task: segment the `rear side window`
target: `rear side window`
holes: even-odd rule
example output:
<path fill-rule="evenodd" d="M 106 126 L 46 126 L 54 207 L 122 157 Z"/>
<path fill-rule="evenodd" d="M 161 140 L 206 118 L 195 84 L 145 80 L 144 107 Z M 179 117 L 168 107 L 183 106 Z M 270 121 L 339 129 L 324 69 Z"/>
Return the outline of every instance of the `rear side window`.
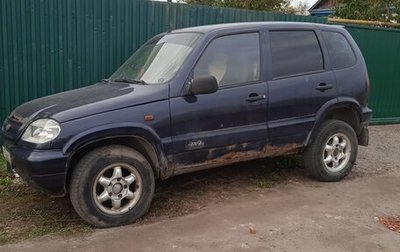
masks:
<path fill-rule="evenodd" d="M 312 31 L 270 31 L 270 38 L 272 58 L 272 69 L 274 78 L 294 75 L 320 71 L 324 69 L 324 62 L 320 46 L 316 34 Z"/>
<path fill-rule="evenodd" d="M 327 46 L 331 64 L 333 69 L 346 68 L 354 65 L 356 61 L 355 55 L 348 41 L 345 36 L 337 32 L 322 31 L 322 34 Z"/>
<path fill-rule="evenodd" d="M 256 81 L 260 79 L 260 58 L 259 33 L 247 33 L 245 34 L 239 34 L 224 36 L 216 39 L 212 41 L 203 54 L 197 64 L 194 70 L 194 77 L 207 76 L 214 76 L 217 80 L 220 86 Z"/>

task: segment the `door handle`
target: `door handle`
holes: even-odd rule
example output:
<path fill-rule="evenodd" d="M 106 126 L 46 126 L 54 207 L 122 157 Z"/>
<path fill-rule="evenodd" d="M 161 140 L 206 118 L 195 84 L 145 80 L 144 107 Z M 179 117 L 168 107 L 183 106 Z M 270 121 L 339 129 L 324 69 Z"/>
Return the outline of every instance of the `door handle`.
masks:
<path fill-rule="evenodd" d="M 324 83 L 320 83 L 315 89 L 320 91 L 323 92 L 325 91 L 333 88 L 333 85 Z"/>
<path fill-rule="evenodd" d="M 252 94 L 251 93 L 247 99 L 246 97 L 246 101 L 251 102 L 253 102 L 266 99 L 266 95 L 264 94 L 260 95 L 253 93 Z"/>

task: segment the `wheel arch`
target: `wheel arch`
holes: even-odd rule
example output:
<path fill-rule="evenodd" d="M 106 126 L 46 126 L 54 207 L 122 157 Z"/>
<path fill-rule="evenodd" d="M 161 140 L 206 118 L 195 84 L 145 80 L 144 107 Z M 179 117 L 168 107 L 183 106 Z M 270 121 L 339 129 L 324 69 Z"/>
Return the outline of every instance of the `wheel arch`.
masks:
<path fill-rule="evenodd" d="M 332 101 L 324 105 L 317 113 L 315 123 L 306 140 L 303 146 L 309 146 L 314 139 L 321 125 L 325 120 L 334 119 L 346 122 L 352 127 L 357 135 L 360 133 L 360 128 L 361 116 L 362 112 L 359 103 L 355 99 L 349 98 L 340 98 L 335 101 Z"/>
<path fill-rule="evenodd" d="M 109 145 L 122 145 L 130 147 L 136 150 L 144 156 L 149 162 L 153 170 L 154 176 L 156 178 L 160 178 L 162 171 L 163 173 L 167 170 L 168 166 L 167 160 L 159 137 L 153 130 L 139 127 L 131 127 L 123 126 L 109 125 L 96 128 L 83 132 L 72 139 L 64 146 L 63 151 L 65 154 L 69 153 L 69 158 L 67 162 L 67 178 L 66 185 L 69 186 L 71 175 L 76 165 L 83 156 L 92 150 L 99 147 Z"/>

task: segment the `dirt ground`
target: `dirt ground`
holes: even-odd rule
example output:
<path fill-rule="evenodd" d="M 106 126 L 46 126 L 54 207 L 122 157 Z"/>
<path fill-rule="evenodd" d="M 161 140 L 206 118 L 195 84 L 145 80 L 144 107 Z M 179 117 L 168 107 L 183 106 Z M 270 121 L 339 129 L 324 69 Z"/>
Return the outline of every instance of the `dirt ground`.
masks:
<path fill-rule="evenodd" d="M 370 127 L 371 144 L 368 148 L 360 147 L 357 165 L 348 178 L 338 183 L 319 183 L 308 178 L 297 157 L 254 161 L 202 172 L 179 176 L 158 184 L 155 199 L 149 213 L 138 223 L 126 227 L 98 230 L 72 228 L 71 232 L 50 232 L 47 236 L 15 243 L 17 238 L 4 241 L 14 243 L 0 246 L 0 251 L 112 251 L 116 248 L 132 251 L 305 251 L 399 251 L 400 233 L 396 226 L 400 216 L 400 144 L 400 125 Z M 0 205 L 0 231 L 13 237 L 8 230 L 12 229 L 12 223 L 22 225 L 9 217 L 4 217 L 8 212 L 1 210 L 7 205 L 1 198 Z M 66 199 L 53 199 L 55 206 L 42 209 L 43 220 L 50 219 L 45 216 L 64 209 L 71 211 Z M 64 217 L 64 224 L 69 219 L 78 226 L 83 225 L 72 213 Z M 35 196 L 39 206 L 48 201 L 42 196 Z M 22 218 L 19 213 L 14 211 L 14 218 Z M 57 224 L 55 217 L 49 221 Z"/>

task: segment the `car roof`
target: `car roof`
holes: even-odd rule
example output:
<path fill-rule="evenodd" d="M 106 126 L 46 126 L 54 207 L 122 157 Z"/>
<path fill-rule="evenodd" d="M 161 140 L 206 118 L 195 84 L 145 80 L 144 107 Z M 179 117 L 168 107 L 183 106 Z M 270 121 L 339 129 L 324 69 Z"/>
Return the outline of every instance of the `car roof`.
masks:
<path fill-rule="evenodd" d="M 245 22 L 241 23 L 232 23 L 218 24 L 199 26 L 192 27 L 180 29 L 172 31 L 172 33 L 189 32 L 194 32 L 207 33 L 222 30 L 236 30 L 241 29 L 264 28 L 292 28 L 299 29 L 303 28 L 308 29 L 323 28 L 342 27 L 340 26 L 336 26 L 321 24 L 314 23 L 296 22 Z"/>

